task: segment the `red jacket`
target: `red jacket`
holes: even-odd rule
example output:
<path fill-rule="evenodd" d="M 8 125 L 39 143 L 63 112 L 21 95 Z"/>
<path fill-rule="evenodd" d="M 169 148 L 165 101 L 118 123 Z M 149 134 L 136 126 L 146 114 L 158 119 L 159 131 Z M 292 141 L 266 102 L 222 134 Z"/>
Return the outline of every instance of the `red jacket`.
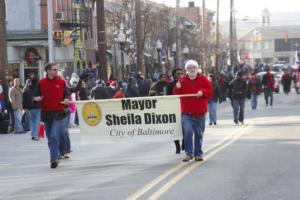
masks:
<path fill-rule="evenodd" d="M 194 94 L 199 93 L 197 92 L 201 90 L 203 92 L 203 96 L 199 98 L 197 97 L 182 97 L 181 100 L 181 112 L 184 114 L 189 114 L 193 116 L 193 117 L 197 117 L 205 115 L 207 111 L 208 103 L 208 99 L 212 98 L 213 94 L 213 89 L 212 84 L 206 77 L 201 74 L 197 74 L 197 77 L 193 80 L 192 80 L 187 76 L 189 75 L 184 75 L 180 80 L 181 86 L 182 86 L 179 90 L 175 87 L 173 91 L 174 95 L 187 94 Z"/>
<path fill-rule="evenodd" d="M 57 77 L 52 80 L 51 80 L 47 78 L 42 79 L 39 83 L 39 92 L 40 94 L 43 98 L 41 104 L 41 110 L 45 112 L 60 111 L 64 111 L 65 107 L 61 103 L 66 97 L 66 85 L 64 80 L 58 77 Z"/>

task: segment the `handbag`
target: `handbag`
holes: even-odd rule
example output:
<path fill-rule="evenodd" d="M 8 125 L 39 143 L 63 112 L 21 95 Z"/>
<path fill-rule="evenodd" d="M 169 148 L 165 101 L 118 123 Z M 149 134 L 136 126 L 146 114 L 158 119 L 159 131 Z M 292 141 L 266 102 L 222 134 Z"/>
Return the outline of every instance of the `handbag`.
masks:
<path fill-rule="evenodd" d="M 38 139 L 40 139 L 44 138 L 45 134 L 45 127 L 44 123 L 40 122 L 39 128 L 38 131 Z"/>

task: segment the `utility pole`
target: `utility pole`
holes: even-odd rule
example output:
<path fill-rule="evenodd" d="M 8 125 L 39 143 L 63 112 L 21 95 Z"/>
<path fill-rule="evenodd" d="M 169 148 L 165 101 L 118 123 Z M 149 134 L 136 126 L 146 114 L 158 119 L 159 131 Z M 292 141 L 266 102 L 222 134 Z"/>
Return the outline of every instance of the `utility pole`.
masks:
<path fill-rule="evenodd" d="M 232 67 L 237 66 L 238 62 L 237 64 L 237 46 L 236 42 L 237 38 L 236 33 L 235 13 L 234 6 L 234 0 L 230 0 L 230 63 Z"/>
<path fill-rule="evenodd" d="M 142 39 L 143 41 L 142 31 L 142 27 L 141 10 L 141 0 L 136 0 L 135 4 L 136 22 L 136 34 L 137 52 L 137 67 L 138 71 L 139 71 L 144 75 L 145 75 L 145 71 L 144 56 L 143 44 Z"/>
<path fill-rule="evenodd" d="M 180 0 L 176 0 L 176 56 L 177 62 L 174 62 L 179 66 L 175 66 L 181 68 L 182 68 L 182 60 L 181 43 L 181 23 L 179 10 L 180 8 Z"/>
<path fill-rule="evenodd" d="M 49 62 L 49 63 L 53 63 L 54 61 L 54 53 L 53 49 L 54 51 L 53 44 L 53 7 L 52 0 L 47 0 L 47 10 L 48 14 L 47 12 L 48 22 L 48 43 L 49 59 L 48 58 Z"/>
<path fill-rule="evenodd" d="M 6 35 L 6 9 L 5 0 L 0 0 L 0 77 L 2 82 L 3 90 L 4 97 L 7 98 L 7 91 L 8 93 L 7 86 L 7 82 L 6 78 L 7 70 L 7 54 Z"/>
<path fill-rule="evenodd" d="M 202 56 L 203 61 L 202 64 L 203 62 L 203 67 L 204 73 L 208 73 L 207 58 L 207 33 L 206 35 L 207 31 L 207 24 L 206 20 L 207 22 L 206 7 L 205 0 L 202 0 L 202 35 L 203 51 L 203 58 Z"/>
<path fill-rule="evenodd" d="M 216 46 L 215 61 L 215 72 L 218 73 L 220 69 L 219 62 L 219 0 L 217 0 L 217 12 L 216 27 Z"/>
<path fill-rule="evenodd" d="M 97 18 L 98 44 L 98 45 L 99 65 L 97 66 L 98 74 L 98 78 L 100 78 L 104 80 L 108 80 L 107 67 L 106 47 L 105 27 L 105 17 L 104 0 L 97 0 Z"/>

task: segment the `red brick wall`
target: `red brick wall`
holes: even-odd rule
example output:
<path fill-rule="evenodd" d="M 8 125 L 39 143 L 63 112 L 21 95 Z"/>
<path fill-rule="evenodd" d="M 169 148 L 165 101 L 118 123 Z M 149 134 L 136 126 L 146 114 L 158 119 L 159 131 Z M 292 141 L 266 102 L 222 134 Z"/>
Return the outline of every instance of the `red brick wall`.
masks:
<path fill-rule="evenodd" d="M 47 0 L 40 0 L 40 5 L 41 21 L 41 27 L 42 31 L 45 31 L 46 32 L 48 28 L 47 12 Z"/>

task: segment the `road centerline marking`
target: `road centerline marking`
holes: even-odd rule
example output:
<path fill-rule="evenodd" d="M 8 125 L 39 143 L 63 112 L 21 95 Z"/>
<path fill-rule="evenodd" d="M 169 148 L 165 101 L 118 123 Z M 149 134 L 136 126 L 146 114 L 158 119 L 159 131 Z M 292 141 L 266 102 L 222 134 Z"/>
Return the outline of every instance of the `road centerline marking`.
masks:
<path fill-rule="evenodd" d="M 178 170 L 182 168 L 190 162 L 181 162 L 181 163 L 176 165 L 170 169 L 169 169 L 162 174 L 157 177 L 151 181 L 134 193 L 125 199 L 128 200 L 135 200 L 139 198 L 158 184 L 174 173 Z M 244 130 L 238 129 L 238 130 L 227 136 L 223 139 L 212 146 L 205 151 L 204 154 L 211 151 L 224 143 L 228 140 L 229 140 L 238 133 Z M 209 155 L 211 154 L 210 152 Z"/>
<path fill-rule="evenodd" d="M 205 155 L 205 160 L 202 162 L 196 162 L 189 167 L 184 170 L 178 174 L 166 183 L 158 190 L 154 193 L 147 199 L 151 200 L 155 200 L 162 196 L 165 193 L 174 185 L 180 180 L 199 166 L 205 163 L 208 159 L 212 157 L 219 152 L 233 143 L 243 135 L 251 126 L 248 126 L 243 129 L 239 131 L 237 135 L 232 138 L 232 139 L 222 146 L 221 146 L 214 150 L 206 156 Z"/>

